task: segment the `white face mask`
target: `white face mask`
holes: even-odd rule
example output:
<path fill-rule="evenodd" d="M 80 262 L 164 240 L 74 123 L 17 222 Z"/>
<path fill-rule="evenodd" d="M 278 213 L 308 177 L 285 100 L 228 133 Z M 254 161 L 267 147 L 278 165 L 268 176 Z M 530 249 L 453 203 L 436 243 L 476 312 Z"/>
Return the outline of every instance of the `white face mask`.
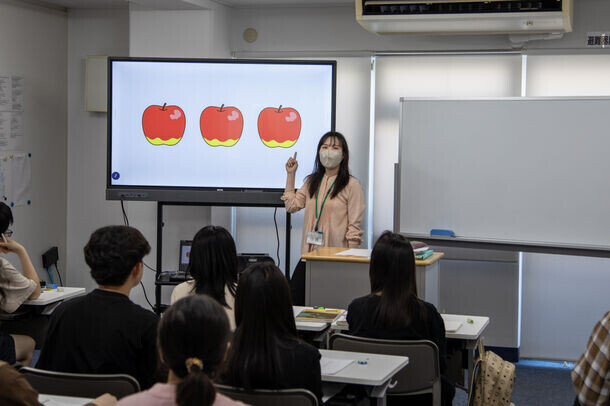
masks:
<path fill-rule="evenodd" d="M 343 158 L 341 151 L 335 150 L 327 149 L 320 151 L 319 157 L 320 155 L 320 161 L 325 168 L 331 169 L 337 167 L 341 162 Z"/>

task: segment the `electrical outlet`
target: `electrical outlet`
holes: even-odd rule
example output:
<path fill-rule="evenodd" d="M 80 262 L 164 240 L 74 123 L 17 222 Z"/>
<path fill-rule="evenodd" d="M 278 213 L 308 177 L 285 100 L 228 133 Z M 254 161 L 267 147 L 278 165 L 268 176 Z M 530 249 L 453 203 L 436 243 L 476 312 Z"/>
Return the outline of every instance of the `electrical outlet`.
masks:
<path fill-rule="evenodd" d="M 56 247 L 52 247 L 44 253 L 42 254 L 42 258 L 43 266 L 45 269 L 49 268 L 52 264 L 57 264 L 59 258 L 58 253 L 58 248 Z"/>

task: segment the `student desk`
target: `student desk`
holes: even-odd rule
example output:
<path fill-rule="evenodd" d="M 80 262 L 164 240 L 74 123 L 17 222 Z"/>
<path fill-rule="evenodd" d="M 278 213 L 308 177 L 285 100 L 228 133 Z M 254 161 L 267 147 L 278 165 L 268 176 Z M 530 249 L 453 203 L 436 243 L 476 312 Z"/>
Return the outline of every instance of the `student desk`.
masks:
<path fill-rule="evenodd" d="M 44 341 L 48 321 L 48 317 L 61 302 L 68 299 L 83 295 L 87 292 L 85 288 L 75 287 L 63 287 L 61 291 L 43 291 L 37 299 L 25 301 L 21 307 L 16 311 L 13 318 L 10 314 L 6 314 L 7 318 L 2 322 L 2 331 L 8 334 L 22 334 L 30 336 L 36 341 L 36 348 L 40 349 Z"/>
<path fill-rule="evenodd" d="M 309 306 L 322 305 L 329 307 L 346 309 L 353 299 L 370 293 L 369 266 L 370 259 L 365 257 L 348 256 L 336 255 L 348 248 L 322 247 L 302 256 L 302 260 L 306 261 L 305 292 L 305 304 Z M 438 307 L 439 301 L 439 264 L 438 260 L 445 255 L 440 252 L 435 252 L 432 256 L 422 261 L 416 261 L 416 279 L 418 294 L 424 300 L 433 304 Z"/>
<path fill-rule="evenodd" d="M 62 301 L 71 298 L 84 295 L 86 292 L 86 288 L 72 287 L 63 287 L 63 291 L 43 291 L 39 297 L 34 300 L 28 300 L 24 302 L 24 305 L 43 306 Z"/>
<path fill-rule="evenodd" d="M 354 360 L 350 364 L 333 374 L 326 373 L 322 370 L 322 382 L 363 385 L 370 388 L 370 395 L 375 401 L 376 405 L 385 405 L 385 394 L 387 389 L 390 384 L 390 379 L 399 371 L 409 363 L 408 357 L 400 356 L 341 351 L 329 350 L 319 350 L 322 357 L 321 363 L 329 359 L 337 359 Z"/>
<path fill-rule="evenodd" d="M 311 309 L 311 307 L 303 306 L 293 306 L 293 312 L 295 319 L 297 330 L 302 331 L 318 332 L 319 333 L 325 331 L 329 327 L 330 323 L 322 321 L 302 321 L 296 320 L 297 315 L 302 311 L 306 309 Z"/>
<path fill-rule="evenodd" d="M 75 405 L 81 406 L 89 403 L 95 399 L 90 398 L 86 398 L 66 396 L 56 395 L 42 394 L 38 394 L 38 402 L 43 405 L 56 406 L 60 405 L 65 406 Z"/>
<path fill-rule="evenodd" d="M 451 342 L 456 350 L 461 350 L 465 358 L 461 360 L 464 365 L 467 372 L 467 378 L 470 379 L 474 366 L 474 356 L 478 340 L 483 332 L 490 322 L 490 318 L 485 316 L 475 316 L 448 314 L 440 314 L 446 326 L 456 322 L 461 323 L 458 329 L 454 331 L 446 331 L 445 336 L 449 344 Z M 458 384 L 462 385 L 464 378 L 459 370 L 449 368 L 448 375 Z M 347 324 L 339 325 L 338 322 L 343 318 L 340 318 L 331 324 L 331 330 L 339 332 L 347 332 L 348 328 Z"/>

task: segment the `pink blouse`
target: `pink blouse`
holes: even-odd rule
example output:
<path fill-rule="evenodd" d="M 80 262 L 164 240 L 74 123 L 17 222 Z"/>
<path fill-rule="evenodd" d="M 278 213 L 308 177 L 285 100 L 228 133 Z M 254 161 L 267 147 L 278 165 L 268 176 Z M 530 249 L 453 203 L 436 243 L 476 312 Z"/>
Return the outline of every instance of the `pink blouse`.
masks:
<path fill-rule="evenodd" d="M 357 247 L 361 244 L 363 231 L 360 227 L 365 207 L 363 193 L 361 185 L 354 177 L 350 177 L 348 184 L 334 199 L 329 194 L 319 219 L 318 229 L 323 232 L 323 246 L 336 247 Z M 301 188 L 295 191 L 286 191 L 282 196 L 287 212 L 293 213 L 305 208 L 302 243 L 302 255 L 312 251 L 320 246 L 307 244 L 307 233 L 313 230 L 316 217 L 316 196 L 310 197 L 308 192 L 309 180 L 308 178 Z M 323 201 L 336 176 L 328 177 L 324 176 L 321 182 L 317 202 L 319 212 Z"/>

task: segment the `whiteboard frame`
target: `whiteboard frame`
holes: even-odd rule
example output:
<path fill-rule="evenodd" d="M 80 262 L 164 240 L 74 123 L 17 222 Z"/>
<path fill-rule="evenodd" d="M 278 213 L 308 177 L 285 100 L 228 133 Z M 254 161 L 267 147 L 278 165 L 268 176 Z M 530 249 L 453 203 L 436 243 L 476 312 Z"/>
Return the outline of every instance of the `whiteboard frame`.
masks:
<path fill-rule="evenodd" d="M 401 187 L 401 165 L 403 142 L 403 102 L 408 101 L 521 101 L 530 100 L 534 101 L 565 100 L 610 100 L 608 96 L 575 96 L 563 97 L 551 96 L 549 97 L 475 97 L 469 98 L 457 97 L 453 98 L 431 97 L 403 97 L 399 98 L 400 106 L 399 139 L 398 161 L 394 168 L 394 212 L 393 231 L 401 234 L 409 239 L 421 241 L 431 245 L 437 245 L 449 247 L 514 251 L 583 256 L 610 258 L 610 246 L 602 245 L 594 245 L 566 244 L 542 241 L 533 241 L 511 240 L 484 238 L 458 237 L 434 236 L 423 234 L 403 232 L 400 228 L 401 209 L 400 205 Z"/>

